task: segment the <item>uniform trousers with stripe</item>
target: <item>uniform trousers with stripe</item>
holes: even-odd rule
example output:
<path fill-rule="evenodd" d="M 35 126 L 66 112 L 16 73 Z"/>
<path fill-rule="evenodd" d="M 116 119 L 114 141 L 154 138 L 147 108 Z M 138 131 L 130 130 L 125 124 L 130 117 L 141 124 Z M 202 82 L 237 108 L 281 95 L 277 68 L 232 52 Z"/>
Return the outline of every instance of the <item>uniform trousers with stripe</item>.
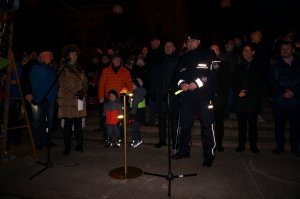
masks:
<path fill-rule="evenodd" d="M 195 114 L 197 115 L 200 122 L 201 128 L 201 137 L 203 149 L 204 158 L 206 159 L 214 156 L 214 149 L 216 145 L 215 141 L 214 128 L 213 123 L 214 125 L 214 111 L 212 107 L 209 107 L 209 102 L 205 103 L 198 103 L 194 101 L 192 102 L 182 101 L 181 104 L 181 117 L 180 115 L 181 120 L 180 124 L 181 124 L 180 147 L 180 153 L 186 154 L 190 154 L 191 129 L 192 129 L 195 118 Z"/>

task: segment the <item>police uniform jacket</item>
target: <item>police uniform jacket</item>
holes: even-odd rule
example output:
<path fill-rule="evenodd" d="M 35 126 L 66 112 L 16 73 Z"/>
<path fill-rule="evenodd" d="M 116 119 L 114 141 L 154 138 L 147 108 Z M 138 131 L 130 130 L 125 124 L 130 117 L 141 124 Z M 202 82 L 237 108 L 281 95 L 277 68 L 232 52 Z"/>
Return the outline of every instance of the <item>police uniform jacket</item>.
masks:
<path fill-rule="evenodd" d="M 180 89 L 180 84 L 184 83 L 188 83 L 194 82 L 197 84 L 198 88 L 193 91 L 187 91 L 182 93 L 182 100 L 187 101 L 193 102 L 206 103 L 213 99 L 217 85 L 217 79 L 219 64 L 220 62 L 218 61 L 214 52 L 208 49 L 199 48 L 189 51 L 182 55 L 183 56 L 179 65 L 176 80 L 177 78 L 177 84 Z"/>

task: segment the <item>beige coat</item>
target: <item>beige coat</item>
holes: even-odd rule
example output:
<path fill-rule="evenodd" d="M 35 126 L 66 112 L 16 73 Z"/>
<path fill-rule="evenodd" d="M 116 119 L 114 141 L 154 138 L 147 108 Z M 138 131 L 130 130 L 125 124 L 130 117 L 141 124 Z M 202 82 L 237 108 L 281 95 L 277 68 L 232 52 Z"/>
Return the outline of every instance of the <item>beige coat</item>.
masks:
<path fill-rule="evenodd" d="M 62 71 L 58 79 L 59 84 L 60 88 L 59 90 L 58 105 L 58 117 L 61 118 L 78 118 L 85 117 L 86 115 L 86 99 L 84 96 L 83 105 L 83 110 L 79 111 L 78 108 L 78 100 L 76 96 L 76 93 L 81 90 L 85 93 L 85 97 L 86 95 L 88 86 L 87 79 L 83 70 L 78 64 L 73 64 L 72 66 L 69 62 L 65 67 L 62 67 Z"/>

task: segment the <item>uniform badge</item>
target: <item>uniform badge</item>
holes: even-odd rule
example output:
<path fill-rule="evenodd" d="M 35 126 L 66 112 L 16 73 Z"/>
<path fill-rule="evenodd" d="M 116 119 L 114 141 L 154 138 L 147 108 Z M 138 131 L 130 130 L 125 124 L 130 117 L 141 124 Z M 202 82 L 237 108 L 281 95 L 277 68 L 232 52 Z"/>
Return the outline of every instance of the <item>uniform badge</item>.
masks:
<path fill-rule="evenodd" d="M 212 66 L 211 68 L 215 70 L 218 70 L 220 67 L 220 63 L 222 62 L 218 61 L 212 61 L 211 67 Z"/>

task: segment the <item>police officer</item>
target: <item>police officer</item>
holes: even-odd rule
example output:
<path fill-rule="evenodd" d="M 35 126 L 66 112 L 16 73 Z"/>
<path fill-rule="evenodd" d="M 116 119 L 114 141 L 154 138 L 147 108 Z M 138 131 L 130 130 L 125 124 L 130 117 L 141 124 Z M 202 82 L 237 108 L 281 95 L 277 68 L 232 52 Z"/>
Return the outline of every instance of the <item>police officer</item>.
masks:
<path fill-rule="evenodd" d="M 214 119 L 214 114 L 212 102 L 217 84 L 217 75 L 219 64 L 213 51 L 206 49 L 200 47 L 201 39 L 199 34 L 195 32 L 192 32 L 186 35 L 186 39 L 188 51 L 184 54 L 183 54 L 176 77 L 178 86 L 181 91 L 181 114 L 180 119 L 181 129 L 179 152 L 172 156 L 173 159 L 190 158 L 190 148 L 189 144 L 191 139 L 191 129 L 193 125 L 195 113 L 199 117 L 201 128 L 201 136 L 203 148 L 204 159 L 203 166 L 210 167 L 212 165 L 215 155 L 214 156 L 215 140 L 213 127 Z"/>

